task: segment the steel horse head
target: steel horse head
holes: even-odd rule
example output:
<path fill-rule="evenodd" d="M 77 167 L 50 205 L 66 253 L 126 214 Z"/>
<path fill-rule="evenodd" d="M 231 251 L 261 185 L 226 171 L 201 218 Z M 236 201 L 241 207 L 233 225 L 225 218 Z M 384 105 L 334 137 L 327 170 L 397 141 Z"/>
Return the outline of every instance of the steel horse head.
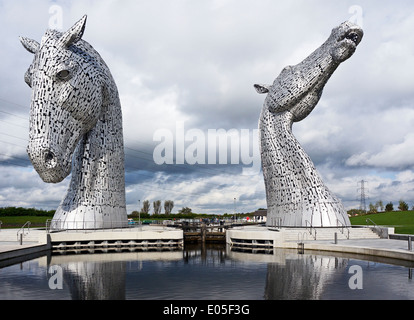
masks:
<path fill-rule="evenodd" d="M 47 30 L 40 43 L 20 36 L 20 41 L 27 50 L 34 54 L 34 59 L 25 75 L 25 81 L 32 89 L 30 116 L 30 128 L 27 152 L 34 167 L 43 181 L 50 183 L 59 183 L 72 172 L 72 177 L 67 196 L 62 202 L 56 212 L 54 218 L 57 229 L 65 228 L 74 229 L 114 227 L 114 220 L 127 221 L 125 206 L 124 157 L 122 126 L 122 115 L 117 88 L 108 68 L 98 53 L 82 37 L 85 29 L 86 15 L 64 33 L 53 30 Z"/>

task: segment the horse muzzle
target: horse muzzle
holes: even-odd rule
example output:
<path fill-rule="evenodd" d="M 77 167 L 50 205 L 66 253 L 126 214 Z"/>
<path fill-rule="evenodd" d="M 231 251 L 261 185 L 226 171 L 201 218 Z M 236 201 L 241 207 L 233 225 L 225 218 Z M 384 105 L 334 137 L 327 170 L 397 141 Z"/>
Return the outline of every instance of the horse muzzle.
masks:
<path fill-rule="evenodd" d="M 60 182 L 64 179 L 70 174 L 71 168 L 71 163 L 62 157 L 61 152 L 51 147 L 41 143 L 37 140 L 30 140 L 27 148 L 27 152 L 30 159 L 36 171 L 44 182 L 49 183 L 56 183 Z"/>

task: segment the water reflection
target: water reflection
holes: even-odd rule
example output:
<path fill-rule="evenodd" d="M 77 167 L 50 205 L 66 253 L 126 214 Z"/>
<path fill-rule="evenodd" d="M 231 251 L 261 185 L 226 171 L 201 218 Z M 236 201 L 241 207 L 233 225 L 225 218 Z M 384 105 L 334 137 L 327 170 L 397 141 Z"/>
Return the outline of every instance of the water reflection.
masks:
<path fill-rule="evenodd" d="M 92 261 L 79 261 L 77 262 L 73 262 L 63 265 L 63 273 L 65 281 L 69 286 L 72 299 L 77 300 L 114 300 L 125 299 L 125 282 L 126 262 L 122 261 L 96 263 Z"/>
<path fill-rule="evenodd" d="M 63 276 L 65 284 L 69 287 L 71 298 L 75 300 L 125 300 L 127 264 L 128 261 L 140 261 L 142 269 L 142 261 L 150 261 L 181 260 L 183 255 L 180 251 L 172 252 L 139 252 L 107 253 L 84 254 L 74 255 L 53 255 L 48 262 L 48 269 L 52 266 L 59 265 L 63 270 Z"/>
<path fill-rule="evenodd" d="M 280 249 L 266 255 L 232 252 L 231 257 L 236 260 L 253 259 L 260 257 L 267 265 L 266 283 L 264 290 L 264 299 L 272 300 L 281 299 L 298 299 L 302 300 L 315 299 L 320 299 L 328 284 L 333 282 L 345 272 L 348 264 L 348 259 L 329 256 L 324 256 L 308 254 L 299 254 L 293 250 L 282 250 Z"/>
<path fill-rule="evenodd" d="M 78 299 L 82 300 L 127 299 L 194 299 L 213 300 L 232 299 L 236 300 L 285 299 L 414 299 L 414 284 L 412 278 L 412 265 L 401 266 L 397 264 L 368 261 L 350 256 L 338 256 L 307 252 L 300 254 L 294 250 L 270 250 L 259 253 L 233 251 L 223 245 L 203 246 L 186 246 L 184 250 L 157 252 L 126 252 L 64 255 L 54 254 L 0 269 L 0 299 Z M 52 275 L 47 273 L 54 265 L 62 269 L 63 290 L 51 290 L 50 283 Z M 349 284 L 352 274 L 349 269 L 356 264 L 363 272 L 363 289 L 352 289 Z"/>
<path fill-rule="evenodd" d="M 183 253 L 183 259 L 186 264 L 195 264 L 210 265 L 214 266 L 215 265 L 224 264 L 227 258 L 226 246 L 221 244 L 187 244 Z"/>
<path fill-rule="evenodd" d="M 334 257 L 326 257 L 307 255 L 302 255 L 297 259 L 289 259 L 285 261 L 284 265 L 276 264 L 268 264 L 267 278 L 265 292 L 265 298 L 270 300 L 279 299 L 320 299 L 322 294 L 326 288 L 327 284 L 333 281 L 332 278 L 344 273 L 348 264 L 347 260 Z M 340 271 L 334 273 L 333 270 Z"/>
<path fill-rule="evenodd" d="M 333 253 L 316 253 L 308 252 L 300 255 L 297 250 L 286 250 L 280 249 L 275 251 L 270 255 L 260 255 L 267 262 L 267 272 L 264 299 L 272 300 L 281 299 L 309 300 L 320 299 L 328 300 L 355 299 L 371 300 L 376 299 L 397 299 L 410 300 L 414 299 L 414 283 L 412 279 L 413 262 L 407 262 L 391 259 L 385 259 L 362 256 L 358 256 L 359 260 L 354 256 L 344 254 L 340 256 Z M 257 255 L 253 254 L 232 252 L 230 257 L 235 260 L 256 259 Z"/>

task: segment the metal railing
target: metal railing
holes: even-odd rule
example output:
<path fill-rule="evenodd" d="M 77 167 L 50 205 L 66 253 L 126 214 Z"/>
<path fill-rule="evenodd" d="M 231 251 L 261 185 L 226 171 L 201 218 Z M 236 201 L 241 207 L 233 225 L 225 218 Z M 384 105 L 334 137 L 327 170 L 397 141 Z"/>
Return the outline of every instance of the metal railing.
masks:
<path fill-rule="evenodd" d="M 29 233 L 30 231 L 30 227 L 31 223 L 32 222 L 28 221 L 17 231 L 17 238 L 18 242 L 20 239 L 20 243 L 21 245 L 23 241 L 23 237 Z M 27 231 L 26 233 L 25 231 L 25 227 Z"/>
<path fill-rule="evenodd" d="M 282 218 L 280 217 L 273 217 L 272 219 L 271 217 L 271 222 L 270 226 L 273 227 L 280 229 L 281 227 L 282 222 Z"/>
<path fill-rule="evenodd" d="M 381 229 L 375 222 L 368 218 L 366 220 L 367 225 L 370 221 L 372 225 L 373 224 L 374 227 L 377 231 L 377 233 L 382 239 L 383 233 L 382 227 Z"/>
<path fill-rule="evenodd" d="M 337 226 L 339 230 L 340 230 L 343 235 L 345 235 L 345 231 L 344 230 L 348 231 L 347 232 L 347 239 L 351 238 L 350 237 L 350 231 L 348 227 L 341 221 L 338 218 L 337 221 Z"/>
<path fill-rule="evenodd" d="M 300 243 L 304 243 L 307 239 L 307 232 L 298 232 L 297 237 L 298 235 L 298 238 L 297 242 Z"/>
<path fill-rule="evenodd" d="M 308 230 L 310 234 L 310 235 L 314 237 L 314 240 L 316 240 L 317 235 L 317 231 L 308 220 L 305 220 L 305 227 L 307 231 L 308 227 L 310 229 Z M 312 234 L 312 230 L 314 231 L 314 235 Z M 309 223 L 309 227 L 308 226 Z"/>
<path fill-rule="evenodd" d="M 89 230 L 102 230 L 121 229 L 134 228 L 142 226 L 137 224 L 129 224 L 127 220 L 117 221 L 69 221 L 49 219 L 46 222 L 46 229 L 47 233 L 54 231 L 61 231 L 78 230 L 87 232 Z"/>

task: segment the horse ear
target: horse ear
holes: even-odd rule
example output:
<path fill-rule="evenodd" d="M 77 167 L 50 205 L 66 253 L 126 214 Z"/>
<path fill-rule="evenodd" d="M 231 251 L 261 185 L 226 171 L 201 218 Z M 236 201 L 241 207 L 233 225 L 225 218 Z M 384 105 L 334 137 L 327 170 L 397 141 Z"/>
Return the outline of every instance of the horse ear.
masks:
<path fill-rule="evenodd" d="M 40 45 L 37 41 L 24 37 L 19 37 L 20 41 L 26 50 L 34 54 L 39 50 Z"/>
<path fill-rule="evenodd" d="M 259 84 L 254 84 L 254 87 L 259 94 L 261 94 L 268 93 L 270 89 L 271 86 L 267 85 Z"/>
<path fill-rule="evenodd" d="M 80 20 L 73 25 L 70 29 L 65 32 L 59 40 L 59 44 L 65 47 L 69 47 L 72 44 L 78 41 L 82 38 L 85 28 L 87 16 L 85 14 Z"/>

